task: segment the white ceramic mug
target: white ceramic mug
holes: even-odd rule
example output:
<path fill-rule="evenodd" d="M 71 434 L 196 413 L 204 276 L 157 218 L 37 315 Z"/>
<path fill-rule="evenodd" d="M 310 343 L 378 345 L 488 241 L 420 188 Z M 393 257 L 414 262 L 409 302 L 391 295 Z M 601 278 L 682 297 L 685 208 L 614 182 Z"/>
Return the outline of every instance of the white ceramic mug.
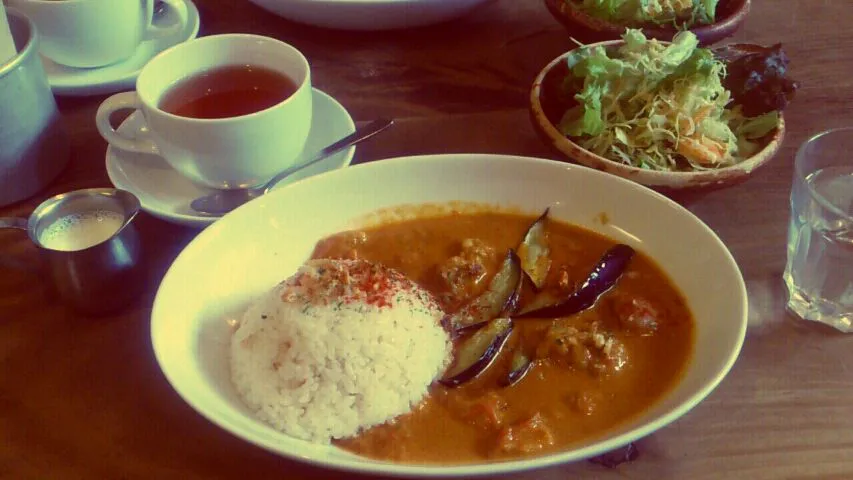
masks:
<path fill-rule="evenodd" d="M 38 37 L 37 28 L 31 20 L 15 9 L 8 9 L 8 18 L 11 36 L 18 54 L 5 64 L 0 64 L 0 206 L 8 205 L 24 199 L 41 190 L 54 180 L 66 166 L 70 157 L 69 140 L 61 119 L 38 53 Z M 5 13 L 0 7 L 1 20 L 6 21 Z"/>
<path fill-rule="evenodd" d="M 178 22 L 167 26 L 154 25 L 153 18 L 155 0 L 8 0 L 8 4 L 23 12 L 37 25 L 41 39 L 40 53 L 58 64 L 81 68 L 99 67 L 115 63 L 131 57 L 144 40 L 177 34 L 185 29 L 188 22 L 188 11 L 184 0 L 160 0 L 173 10 Z"/>
<path fill-rule="evenodd" d="M 143 69 L 137 79 L 135 92 L 124 92 L 112 96 L 102 103 L 96 115 L 96 122 L 99 132 L 113 147 L 132 152 L 160 155 L 177 171 L 196 183 L 216 188 L 245 188 L 263 183 L 298 160 L 307 140 L 312 121 L 312 89 L 309 63 L 299 50 L 276 39 L 248 34 L 226 34 L 203 37 L 174 46 L 153 58 Z M 287 76 L 297 87 L 295 92 L 272 107 L 253 113 L 229 118 L 203 119 L 178 116 L 160 109 L 161 99 L 178 81 L 215 68 L 235 65 L 249 65 L 263 67 Z M 126 136 L 111 126 L 110 117 L 115 111 L 137 109 L 144 115 L 147 128 L 141 135 Z"/>

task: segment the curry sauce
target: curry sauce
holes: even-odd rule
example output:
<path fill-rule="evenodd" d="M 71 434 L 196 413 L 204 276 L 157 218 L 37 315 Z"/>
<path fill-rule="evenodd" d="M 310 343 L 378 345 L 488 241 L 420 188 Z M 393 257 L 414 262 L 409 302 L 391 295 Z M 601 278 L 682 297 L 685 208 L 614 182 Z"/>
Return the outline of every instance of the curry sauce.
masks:
<path fill-rule="evenodd" d="M 649 258 L 638 252 L 613 288 L 600 297 L 593 307 L 567 318 L 517 319 L 511 335 L 495 362 L 476 378 L 455 388 L 435 383 L 426 399 L 409 413 L 386 424 L 361 432 L 357 437 L 336 441 L 340 447 L 369 457 L 409 463 L 466 463 L 546 454 L 597 438 L 649 408 L 677 382 L 692 353 L 694 323 L 681 293 Z M 509 248 L 515 248 L 535 217 L 504 213 L 456 213 L 443 216 L 390 223 L 362 231 L 341 233 L 318 243 L 313 258 L 362 258 L 397 269 L 431 291 L 449 313 L 483 290 Z M 551 265 L 544 288 L 557 295 L 569 293 L 583 281 L 604 251 L 616 242 L 583 228 L 551 220 L 547 226 Z M 506 386 L 513 351 L 521 351 L 535 362 L 529 372 L 518 383 Z M 523 299 L 536 293 L 528 290 Z"/>

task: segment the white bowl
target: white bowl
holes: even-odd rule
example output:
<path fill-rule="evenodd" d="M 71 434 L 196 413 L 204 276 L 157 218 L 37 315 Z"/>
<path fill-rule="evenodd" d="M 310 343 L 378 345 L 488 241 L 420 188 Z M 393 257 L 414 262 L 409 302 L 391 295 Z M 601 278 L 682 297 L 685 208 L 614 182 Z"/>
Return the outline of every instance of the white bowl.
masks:
<path fill-rule="evenodd" d="M 496 474 L 535 468 L 592 457 L 650 434 L 685 414 L 712 391 L 733 365 L 743 342 L 747 321 L 747 298 L 744 282 L 734 259 L 714 232 L 687 210 L 663 196 L 633 182 L 581 166 L 534 158 L 488 155 L 452 154 L 385 160 L 318 175 L 279 189 L 230 213 L 198 235 L 177 258 L 161 283 L 152 312 L 152 339 L 156 357 L 167 379 L 187 402 L 209 420 L 242 439 L 291 459 L 355 472 L 409 476 L 432 476 Z M 227 356 L 229 328 L 226 322 L 252 299 L 289 275 L 309 256 L 315 243 L 324 236 L 353 227 L 369 213 L 392 206 L 454 201 L 473 201 L 518 208 L 533 215 L 550 206 L 553 217 L 577 224 L 628 244 L 653 257 L 683 291 L 696 320 L 694 356 L 677 386 L 646 412 L 595 441 L 570 450 L 535 458 L 488 464 L 444 466 L 402 465 L 369 460 L 331 446 L 318 446 L 290 438 L 255 419 L 239 399 L 229 380 Z M 604 211 L 609 221 L 600 223 Z"/>
<path fill-rule="evenodd" d="M 250 0 L 255 4 L 273 13 L 293 21 L 327 28 L 368 31 L 408 28 L 428 25 L 452 19 L 464 15 L 477 6 L 489 0 Z"/>

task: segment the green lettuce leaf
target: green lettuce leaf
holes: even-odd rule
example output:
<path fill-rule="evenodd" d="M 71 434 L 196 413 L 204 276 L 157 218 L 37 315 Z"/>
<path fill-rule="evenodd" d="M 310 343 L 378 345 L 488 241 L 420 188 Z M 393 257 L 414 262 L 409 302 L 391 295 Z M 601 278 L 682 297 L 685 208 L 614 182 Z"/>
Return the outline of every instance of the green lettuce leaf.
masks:
<path fill-rule="evenodd" d="M 606 20 L 627 25 L 638 26 L 645 24 L 672 24 L 684 28 L 688 28 L 695 24 L 709 24 L 714 23 L 718 0 L 694 0 L 687 6 L 675 0 L 564 0 L 576 4 L 589 15 Z"/>
<path fill-rule="evenodd" d="M 737 129 L 737 135 L 749 140 L 753 140 L 762 138 L 778 127 L 779 123 L 779 116 L 778 111 L 771 111 L 756 117 L 746 118 Z"/>
<path fill-rule="evenodd" d="M 694 0 L 695 7 L 694 8 L 694 23 L 712 24 L 715 20 L 715 16 L 718 0 Z"/>

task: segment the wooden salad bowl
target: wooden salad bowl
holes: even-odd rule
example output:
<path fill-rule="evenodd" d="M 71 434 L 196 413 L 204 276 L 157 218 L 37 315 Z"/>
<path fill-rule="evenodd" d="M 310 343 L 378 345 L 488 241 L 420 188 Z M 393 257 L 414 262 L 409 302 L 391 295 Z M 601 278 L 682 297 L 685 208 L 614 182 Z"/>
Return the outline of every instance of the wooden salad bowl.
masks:
<path fill-rule="evenodd" d="M 569 74 L 566 57 L 573 52 L 569 51 L 556 58 L 540 71 L 533 83 L 531 91 L 529 108 L 531 121 L 538 135 L 567 160 L 625 178 L 663 192 L 716 189 L 737 184 L 744 181 L 760 167 L 769 162 L 775 155 L 782 144 L 785 134 L 785 122 L 782 112 L 779 112 L 779 126 L 761 140 L 761 149 L 754 155 L 736 164 L 719 169 L 698 171 L 654 171 L 623 164 L 600 156 L 585 149 L 561 133 L 556 126 L 564 112 L 566 106 L 557 104 L 554 100 L 564 77 Z M 622 39 L 589 45 L 596 46 L 613 47 L 622 44 Z"/>
<path fill-rule="evenodd" d="M 637 26 L 615 23 L 589 15 L 581 9 L 571 0 L 545 0 L 545 4 L 552 16 L 564 26 L 572 37 L 582 42 L 587 43 L 619 39 L 627 27 L 641 28 L 647 38 L 655 38 L 659 40 L 671 41 L 673 37 L 679 30 L 673 25 L 660 26 L 656 25 Z M 720 0 L 716 13 L 717 21 L 709 25 L 698 25 L 690 29 L 697 37 L 701 45 L 709 45 L 720 41 L 734 34 L 742 24 L 750 10 L 750 0 Z"/>

